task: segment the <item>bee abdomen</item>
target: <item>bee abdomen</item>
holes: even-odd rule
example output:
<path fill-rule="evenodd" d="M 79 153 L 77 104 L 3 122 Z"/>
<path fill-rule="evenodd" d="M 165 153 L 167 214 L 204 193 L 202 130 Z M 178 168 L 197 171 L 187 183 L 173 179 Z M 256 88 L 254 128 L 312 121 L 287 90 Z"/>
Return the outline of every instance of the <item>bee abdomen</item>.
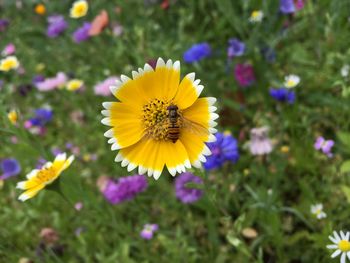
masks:
<path fill-rule="evenodd" d="M 173 142 L 174 143 L 179 139 L 180 131 L 180 127 L 175 125 L 171 126 L 173 127 L 168 127 L 168 129 L 167 138 Z"/>

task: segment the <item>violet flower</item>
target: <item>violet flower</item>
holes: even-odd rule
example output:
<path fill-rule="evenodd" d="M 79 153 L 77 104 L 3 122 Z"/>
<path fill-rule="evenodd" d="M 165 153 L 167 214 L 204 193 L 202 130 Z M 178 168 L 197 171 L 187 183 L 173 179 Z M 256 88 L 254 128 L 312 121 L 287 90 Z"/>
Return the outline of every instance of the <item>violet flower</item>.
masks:
<path fill-rule="evenodd" d="M 203 182 L 201 178 L 192 174 L 193 173 L 185 172 L 187 173 L 183 173 L 176 177 L 175 182 L 175 190 L 177 199 L 178 199 L 183 203 L 187 204 L 192 203 L 197 201 L 202 197 L 203 193 L 203 191 L 199 189 L 188 187 L 187 188 L 187 183 L 203 184 Z"/>
<path fill-rule="evenodd" d="M 79 43 L 88 40 L 90 38 L 89 33 L 89 31 L 91 27 L 91 23 L 87 22 L 85 22 L 82 27 L 78 28 L 73 34 L 73 39 L 75 43 Z"/>
<path fill-rule="evenodd" d="M 148 185 L 146 177 L 143 175 L 135 175 L 131 176 L 122 177 L 118 179 L 108 179 L 105 186 L 102 191 L 105 198 L 112 204 L 118 204 L 126 201 L 131 200 L 138 194 L 146 189 Z"/>
<path fill-rule="evenodd" d="M 67 29 L 68 25 L 63 16 L 59 15 L 48 16 L 48 22 L 49 24 L 47 30 L 47 36 L 51 38 L 53 38 L 57 37 L 61 34 Z"/>
<path fill-rule="evenodd" d="M 149 240 L 153 238 L 154 234 L 158 229 L 159 228 L 157 224 L 145 224 L 143 229 L 140 233 L 140 236 L 144 239 Z"/>
<path fill-rule="evenodd" d="M 317 150 L 320 150 L 329 157 L 331 157 L 334 155 L 331 152 L 332 148 L 334 145 L 334 141 L 332 140 L 325 140 L 324 137 L 320 136 L 316 139 L 316 141 L 313 147 Z"/>

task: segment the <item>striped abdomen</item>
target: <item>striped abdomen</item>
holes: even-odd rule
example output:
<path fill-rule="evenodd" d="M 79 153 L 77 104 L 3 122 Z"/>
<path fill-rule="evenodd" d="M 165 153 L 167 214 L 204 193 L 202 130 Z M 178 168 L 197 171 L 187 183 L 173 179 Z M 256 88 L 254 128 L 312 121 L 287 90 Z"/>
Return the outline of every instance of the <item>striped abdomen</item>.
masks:
<path fill-rule="evenodd" d="M 174 143 L 179 139 L 180 133 L 180 128 L 176 123 L 172 123 L 168 128 L 167 138 L 173 142 Z"/>

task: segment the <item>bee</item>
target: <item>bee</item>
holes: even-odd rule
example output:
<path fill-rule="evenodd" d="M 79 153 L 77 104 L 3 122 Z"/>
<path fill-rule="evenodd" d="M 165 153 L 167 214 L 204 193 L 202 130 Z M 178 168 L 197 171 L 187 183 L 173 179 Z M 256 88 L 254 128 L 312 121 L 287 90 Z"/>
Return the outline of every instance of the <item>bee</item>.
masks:
<path fill-rule="evenodd" d="M 201 136 L 209 135 L 209 133 L 208 129 L 197 123 L 187 119 L 179 113 L 178 108 L 176 105 L 171 104 L 171 105 L 167 107 L 168 112 L 169 124 L 166 138 L 168 139 L 174 143 L 179 139 L 180 135 L 180 129 L 182 128 L 186 129 L 192 133 Z"/>
<path fill-rule="evenodd" d="M 168 125 L 167 139 L 171 140 L 174 144 L 179 139 L 180 135 L 180 128 L 178 120 L 180 116 L 180 115 L 178 112 L 178 107 L 175 105 L 171 105 L 166 109 L 168 110 L 169 126 Z"/>

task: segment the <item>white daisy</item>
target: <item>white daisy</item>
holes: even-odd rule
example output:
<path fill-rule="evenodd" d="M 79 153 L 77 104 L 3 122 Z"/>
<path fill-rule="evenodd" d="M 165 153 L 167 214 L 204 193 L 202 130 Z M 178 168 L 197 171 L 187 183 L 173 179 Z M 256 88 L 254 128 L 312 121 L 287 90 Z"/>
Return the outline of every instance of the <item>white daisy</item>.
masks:
<path fill-rule="evenodd" d="M 285 79 L 284 86 L 287 88 L 293 88 L 298 85 L 300 81 L 300 77 L 296 75 L 291 74 L 291 75 L 286 76 Z"/>
<path fill-rule="evenodd" d="M 321 204 L 314 204 L 316 205 L 311 205 L 311 213 L 315 215 L 316 215 L 317 219 L 319 219 L 326 218 L 327 216 L 325 212 L 323 210 L 323 205 Z"/>
<path fill-rule="evenodd" d="M 346 232 L 346 234 L 342 231 L 339 232 L 339 234 L 335 231 L 334 230 L 333 235 L 334 236 L 329 236 L 329 239 L 335 244 L 327 245 L 328 250 L 329 249 L 335 249 L 335 250 L 331 256 L 331 258 L 334 258 L 340 255 L 341 255 L 340 262 L 340 263 L 344 263 L 346 262 L 346 258 L 347 256 L 350 261 L 350 241 L 349 243 L 350 232 Z"/>
<path fill-rule="evenodd" d="M 251 14 L 250 18 L 249 19 L 250 22 L 253 23 L 260 23 L 262 20 L 264 16 L 264 13 L 260 10 L 254 10 Z"/>

